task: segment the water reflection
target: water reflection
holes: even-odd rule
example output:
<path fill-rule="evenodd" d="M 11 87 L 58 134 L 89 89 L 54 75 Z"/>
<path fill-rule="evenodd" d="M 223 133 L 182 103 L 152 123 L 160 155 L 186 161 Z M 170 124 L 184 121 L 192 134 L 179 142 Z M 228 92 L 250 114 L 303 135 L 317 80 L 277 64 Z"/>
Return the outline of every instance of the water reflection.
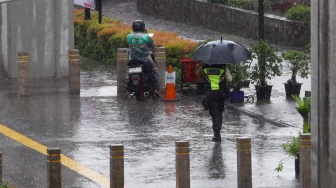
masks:
<path fill-rule="evenodd" d="M 130 128 L 132 132 L 134 131 L 138 133 L 144 133 L 144 134 L 155 131 L 159 131 L 156 123 L 154 123 L 154 119 L 156 116 L 160 116 L 158 108 L 159 102 L 154 100 L 148 99 L 149 100 L 141 101 L 141 102 L 133 100 L 125 100 L 124 103 L 125 101 L 126 112 L 124 112 L 128 114 L 129 129 Z"/>
<path fill-rule="evenodd" d="M 215 178 L 216 179 L 221 178 L 225 178 L 224 166 L 223 161 L 222 149 L 220 141 L 219 143 L 215 142 L 213 147 L 212 154 L 212 155 L 209 162 L 209 173 L 211 178 Z"/>
<path fill-rule="evenodd" d="M 176 103 L 172 102 L 168 102 L 166 103 L 165 104 L 165 109 L 166 115 L 170 116 L 174 115 L 176 107 Z"/>
<path fill-rule="evenodd" d="M 69 109 L 70 107 L 69 113 L 70 111 L 69 117 L 70 115 L 70 120 L 69 124 L 71 125 L 75 125 L 80 121 L 81 113 L 81 101 L 79 96 L 71 96 L 69 99 Z"/>
<path fill-rule="evenodd" d="M 30 104 L 30 98 L 26 97 L 19 97 L 19 115 L 22 117 L 29 117 L 30 115 L 30 107 L 29 102 Z"/>

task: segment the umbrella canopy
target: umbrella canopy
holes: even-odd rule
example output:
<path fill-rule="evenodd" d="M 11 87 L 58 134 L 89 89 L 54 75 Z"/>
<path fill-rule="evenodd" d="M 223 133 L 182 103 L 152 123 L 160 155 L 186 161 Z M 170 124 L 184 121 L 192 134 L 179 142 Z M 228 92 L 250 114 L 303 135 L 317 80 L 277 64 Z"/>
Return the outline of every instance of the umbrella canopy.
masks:
<path fill-rule="evenodd" d="M 195 51 L 192 56 L 193 61 L 200 61 L 210 65 L 219 64 L 234 64 L 239 63 L 246 60 L 251 60 L 251 53 L 242 45 L 236 42 L 224 40 L 220 40 L 212 41 L 198 47 Z"/>

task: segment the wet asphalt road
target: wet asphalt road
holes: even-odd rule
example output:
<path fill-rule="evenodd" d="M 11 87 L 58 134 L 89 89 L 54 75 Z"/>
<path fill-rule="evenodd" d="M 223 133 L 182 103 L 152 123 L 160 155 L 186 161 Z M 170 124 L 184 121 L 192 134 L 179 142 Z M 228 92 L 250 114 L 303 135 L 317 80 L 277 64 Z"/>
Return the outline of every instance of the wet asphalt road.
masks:
<path fill-rule="evenodd" d="M 183 96 L 178 93 L 179 102 L 166 103 L 156 99 L 148 99 L 142 102 L 127 99 L 123 96 L 116 96 L 116 75 L 112 72 L 81 72 L 81 96 L 68 96 L 67 81 L 63 79 L 57 80 L 31 81 L 33 89 L 30 97 L 18 98 L 15 80 L 7 80 L 1 79 L 0 100 L 1 109 L 0 118 L 0 123 L 50 148 L 55 147 L 61 148 L 62 153 L 81 164 L 109 178 L 109 145 L 118 144 L 124 145 L 125 151 L 125 187 L 167 188 L 175 187 L 175 141 L 190 141 L 191 187 L 198 188 L 237 187 L 236 141 L 237 137 L 247 136 L 252 138 L 252 149 L 253 187 L 297 187 L 299 183 L 294 174 L 294 160 L 292 159 L 285 163 L 283 172 L 278 173 L 274 170 L 280 160 L 286 157 L 280 145 L 290 138 L 292 132 L 296 134 L 301 128 L 295 125 L 287 126 L 265 121 L 261 118 L 254 118 L 241 112 L 250 105 L 257 106 L 255 102 L 243 102 L 247 107 L 238 107 L 241 111 L 227 107 L 224 113 L 224 124 L 222 132 L 223 139 L 220 145 L 210 141 L 212 136 L 211 121 L 208 112 L 203 110 L 199 101 L 204 96 Z M 0 134 L 0 150 L 3 154 L 3 169 L 4 179 L 14 183 L 18 188 L 37 187 L 46 187 L 46 156 L 17 142 L 10 139 L 4 134 Z M 62 171 L 62 187 L 104 187 L 103 185 L 88 178 L 75 171 L 63 166 Z M 297 124 L 301 123 L 302 119 L 297 119 Z"/>
<path fill-rule="evenodd" d="M 175 187 L 175 141 L 190 141 L 191 188 L 199 188 L 236 187 L 237 183 L 236 150 L 236 137 L 247 136 L 252 138 L 252 153 L 253 187 L 298 187 L 299 183 L 294 174 L 294 159 L 289 159 L 284 165 L 284 170 L 280 173 L 273 171 L 280 160 L 286 157 L 280 145 L 301 130 L 302 118 L 295 110 L 296 102 L 285 99 L 283 84 L 288 78 L 289 71 L 284 68 L 284 75 L 269 81 L 274 85 L 271 101 L 267 103 L 262 103 L 250 100 L 243 103 L 234 105 L 228 104 L 224 114 L 224 122 L 221 145 L 210 141 L 212 136 L 211 121 L 208 112 L 203 110 L 200 101 L 203 96 L 184 96 L 178 94 L 179 101 L 174 103 L 167 103 L 150 99 L 140 103 L 121 96 L 116 96 L 116 76 L 113 70 L 105 72 L 95 71 L 81 71 L 81 96 L 68 96 L 67 80 L 63 79 L 53 80 L 32 80 L 32 86 L 31 97 L 17 98 L 17 80 L 0 79 L 0 123 L 47 147 L 58 147 L 68 157 L 109 179 L 109 144 L 123 144 L 125 148 L 125 186 L 129 188 L 137 187 L 152 188 L 168 188 Z M 5 133 L 0 133 L 0 151 L 3 155 L 3 179 L 12 183 L 19 188 L 35 188 L 46 187 L 47 177 L 47 164 L 45 155 L 10 138 Z M 146 19 L 148 27 L 155 29 L 162 29 L 170 31 L 177 31 L 181 36 L 197 40 L 220 37 L 222 34 L 203 29 L 153 18 L 137 13 L 134 8 L 135 0 L 113 0 L 105 3 L 104 15 L 120 15 L 120 19 L 130 22 L 137 18 Z M 101 182 L 95 181 L 75 170 L 62 166 L 62 187 L 78 187 L 82 188 L 105 187 Z M 301 92 L 302 97 L 304 90 L 310 90 L 310 79 L 297 79 L 304 83 Z M 245 94 L 254 94 L 254 89 L 251 84 L 250 88 L 244 88 Z M 248 40 L 236 38 L 242 44 L 249 44 Z"/>

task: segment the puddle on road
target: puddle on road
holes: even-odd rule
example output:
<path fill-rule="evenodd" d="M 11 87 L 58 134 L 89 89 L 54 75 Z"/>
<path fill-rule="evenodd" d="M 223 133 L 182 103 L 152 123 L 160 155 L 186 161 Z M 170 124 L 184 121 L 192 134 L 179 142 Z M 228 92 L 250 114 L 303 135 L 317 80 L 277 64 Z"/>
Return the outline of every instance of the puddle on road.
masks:
<path fill-rule="evenodd" d="M 81 90 L 80 96 L 83 97 L 100 97 L 117 96 L 117 86 L 103 86 L 101 87 L 92 88 L 85 90 Z"/>

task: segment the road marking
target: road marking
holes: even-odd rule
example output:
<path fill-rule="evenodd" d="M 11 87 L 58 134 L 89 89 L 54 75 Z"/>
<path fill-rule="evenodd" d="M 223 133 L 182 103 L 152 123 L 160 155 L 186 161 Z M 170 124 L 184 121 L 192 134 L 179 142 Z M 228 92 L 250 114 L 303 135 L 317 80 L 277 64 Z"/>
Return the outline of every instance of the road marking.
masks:
<path fill-rule="evenodd" d="M 106 177 L 99 173 L 88 168 L 81 164 L 66 156 L 62 154 L 61 155 L 61 164 L 80 174 L 105 187 L 107 187 L 106 188 L 110 186 L 110 182 L 109 178 Z M 47 155 L 47 149 L 48 147 L 41 144 L 17 132 L 9 128 L 4 125 L 0 124 L 0 133 L 1 133 L 10 138 L 26 146 L 43 154 L 43 155 Z"/>

